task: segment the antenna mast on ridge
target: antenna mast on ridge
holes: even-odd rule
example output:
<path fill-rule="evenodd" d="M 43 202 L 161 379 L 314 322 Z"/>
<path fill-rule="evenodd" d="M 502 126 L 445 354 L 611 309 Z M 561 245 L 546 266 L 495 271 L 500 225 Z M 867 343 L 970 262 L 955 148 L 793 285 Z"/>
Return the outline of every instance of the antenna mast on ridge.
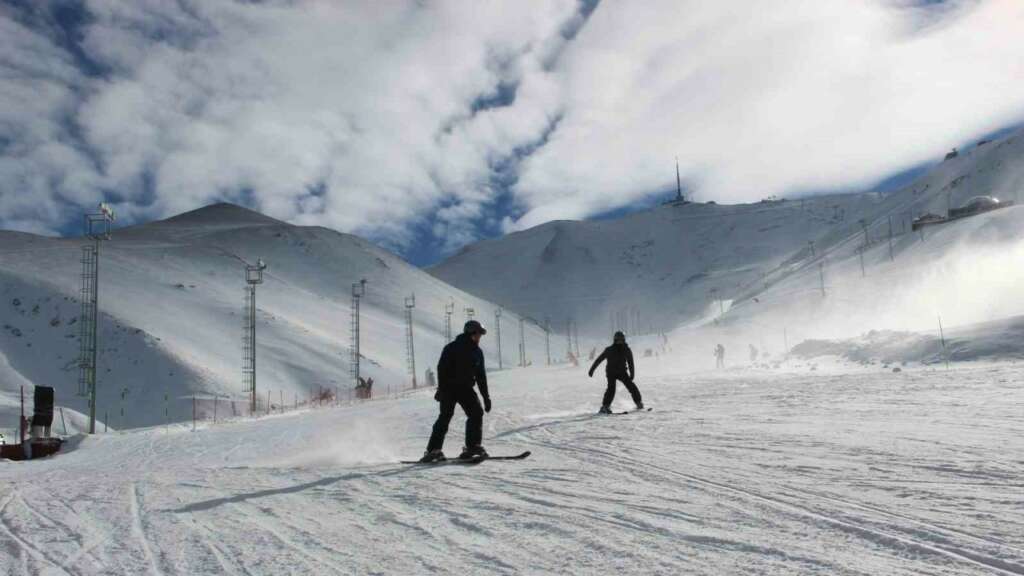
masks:
<path fill-rule="evenodd" d="M 677 196 L 676 200 L 679 202 L 684 202 L 685 200 L 682 193 L 681 186 L 681 182 L 679 166 L 678 157 L 676 157 L 677 186 Z"/>

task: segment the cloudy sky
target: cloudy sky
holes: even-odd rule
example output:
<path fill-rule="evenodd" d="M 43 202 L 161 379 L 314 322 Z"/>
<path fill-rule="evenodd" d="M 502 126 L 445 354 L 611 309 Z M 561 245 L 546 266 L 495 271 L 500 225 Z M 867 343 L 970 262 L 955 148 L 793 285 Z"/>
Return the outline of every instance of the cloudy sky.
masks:
<path fill-rule="evenodd" d="M 0 0 L 0 228 L 51 234 L 76 233 L 82 210 L 102 200 L 113 202 L 125 223 L 160 218 L 225 199 L 294 223 L 321 225 L 366 236 L 420 263 L 433 262 L 468 242 L 557 219 L 593 217 L 650 204 L 674 187 L 674 157 L 698 199 L 732 202 L 826 190 L 869 188 L 895 173 L 939 158 L 949 148 L 1024 120 L 1024 3 L 1020 0 L 565 0 L 515 1 L 181 0 Z"/>

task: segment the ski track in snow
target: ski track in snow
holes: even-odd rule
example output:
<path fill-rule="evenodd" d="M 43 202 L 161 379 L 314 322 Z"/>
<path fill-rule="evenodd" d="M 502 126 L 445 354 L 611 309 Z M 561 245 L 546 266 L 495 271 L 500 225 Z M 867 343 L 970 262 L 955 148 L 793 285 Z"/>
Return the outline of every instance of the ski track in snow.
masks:
<path fill-rule="evenodd" d="M 957 367 L 954 371 L 910 370 L 898 375 L 853 369 L 846 373 L 812 374 L 735 371 L 689 375 L 659 374 L 638 381 L 654 412 L 610 418 L 592 414 L 604 386 L 564 370 L 517 370 L 493 374 L 495 409 L 485 420 L 486 444 L 495 455 L 530 449 L 534 455 L 522 462 L 485 462 L 477 466 L 416 467 L 393 463 L 392 455 L 418 455 L 437 410 L 428 391 L 398 400 L 319 410 L 203 428 L 194 433 L 182 424 L 87 438 L 75 449 L 52 459 L 0 465 L 0 551 L 0 574 L 336 574 L 743 573 L 949 575 L 1024 574 L 1024 537 L 1020 475 L 1024 470 L 1024 423 L 1020 367 L 1008 364 Z M 449 432 L 448 451 L 459 449 L 464 420 L 457 416 Z M 365 445 L 368 422 L 382 445 Z"/>

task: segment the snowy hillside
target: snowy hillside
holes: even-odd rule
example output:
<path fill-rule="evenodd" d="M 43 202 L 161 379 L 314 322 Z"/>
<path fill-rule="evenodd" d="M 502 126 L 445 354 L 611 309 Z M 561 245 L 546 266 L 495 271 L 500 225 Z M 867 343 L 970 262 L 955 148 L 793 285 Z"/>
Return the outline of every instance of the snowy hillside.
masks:
<path fill-rule="evenodd" d="M 533 450 L 529 460 L 431 468 L 400 465 L 397 460 L 420 454 L 437 409 L 428 392 L 370 405 L 314 410 L 190 431 L 185 425 L 87 437 L 74 450 L 48 459 L 19 463 L 0 461 L 0 574 L 55 574 L 641 574 L 968 575 L 1024 573 L 1024 519 L 1020 513 L 1024 444 L 1019 366 L 965 366 L 948 372 L 916 368 L 898 374 L 876 371 L 806 374 L 751 371 L 681 375 L 660 371 L 657 362 L 640 361 L 640 386 L 654 412 L 606 418 L 593 414 L 604 384 L 578 370 L 535 368 L 494 375 L 494 411 L 485 418 L 485 444 L 493 454 Z M 459 416 L 446 445 L 448 453 L 459 450 L 462 421 Z M 618 408 L 628 406 L 620 390 Z"/>
<path fill-rule="evenodd" d="M 1001 291 L 1018 278 L 1005 263 L 1020 262 L 1024 213 L 1017 207 L 927 228 L 923 235 L 910 233 L 911 220 L 925 213 L 946 214 L 947 206 L 958 207 L 974 196 L 984 194 L 1015 202 L 1024 201 L 1024 132 L 1019 131 L 1004 138 L 973 147 L 933 167 L 912 182 L 890 193 L 855 193 L 731 206 L 708 204 L 667 205 L 612 221 L 554 222 L 508 236 L 475 244 L 430 270 L 437 277 L 477 295 L 539 317 L 549 315 L 558 326 L 573 316 L 583 331 L 604 339 L 613 326 L 635 334 L 725 323 L 753 325 L 758 323 L 780 333 L 787 322 L 797 338 L 851 336 L 872 328 L 917 329 L 933 325 L 939 312 L 950 316 L 949 323 L 978 322 L 1024 312 L 1018 300 L 1003 300 Z M 907 312 L 891 293 L 910 284 L 917 286 L 919 299 L 929 300 L 927 310 L 886 318 L 876 306 L 868 317 L 862 305 L 888 303 L 893 311 Z M 810 296 L 821 291 L 822 275 L 830 296 L 825 305 Z M 859 258 L 866 234 L 865 279 L 861 278 Z M 988 306 L 961 306 L 959 298 L 988 301 Z M 893 234 L 893 255 L 889 253 L 890 220 Z"/>
<path fill-rule="evenodd" d="M 488 327 L 494 324 L 494 306 L 451 287 L 361 239 L 321 228 L 291 226 L 233 205 L 221 204 L 142 226 L 114 231 L 112 239 L 103 243 L 100 256 L 99 419 L 108 413 L 110 425 L 119 428 L 162 423 L 166 412 L 172 421 L 191 417 L 191 394 L 242 397 L 242 343 L 244 264 L 262 258 L 268 265 L 264 284 L 258 287 L 257 386 L 261 395 L 289 405 L 323 386 L 349 394 L 350 286 L 364 277 L 368 281 L 362 305 L 362 374 L 374 378 L 377 394 L 383 395 L 412 385 L 406 371 L 404 299 L 415 292 L 415 344 L 418 379 L 422 385 L 425 370 L 435 364 L 443 339 L 445 304 L 454 303 L 453 330 L 460 330 L 468 306 Z M 77 396 L 78 327 L 82 239 L 55 239 L 2 231 L 0 243 L 0 427 L 17 425 L 12 416 L 20 384 L 54 385 L 58 404 L 84 413 L 86 401 Z M 503 363 L 506 368 L 518 361 L 518 319 L 510 313 L 503 316 Z M 543 332 L 527 323 L 528 361 L 544 359 Z M 492 368 L 498 368 L 496 337 L 483 340 Z M 66 411 L 71 430 L 82 422 Z M 211 409 L 206 401 L 200 406 L 202 416 Z M 231 414 L 243 409 L 240 401 Z"/>

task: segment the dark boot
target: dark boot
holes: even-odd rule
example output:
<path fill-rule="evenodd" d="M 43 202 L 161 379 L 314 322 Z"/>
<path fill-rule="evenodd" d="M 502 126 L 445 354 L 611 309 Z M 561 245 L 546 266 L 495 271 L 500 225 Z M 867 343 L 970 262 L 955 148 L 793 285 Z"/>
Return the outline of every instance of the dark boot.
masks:
<path fill-rule="evenodd" d="M 459 457 L 459 459 L 468 460 L 484 458 L 488 457 L 486 450 L 480 445 L 477 446 L 465 447 Z"/>
<path fill-rule="evenodd" d="M 446 460 L 446 457 L 441 449 L 435 449 L 433 450 L 427 450 L 424 455 L 419 461 L 422 463 L 430 463 L 444 461 Z"/>

